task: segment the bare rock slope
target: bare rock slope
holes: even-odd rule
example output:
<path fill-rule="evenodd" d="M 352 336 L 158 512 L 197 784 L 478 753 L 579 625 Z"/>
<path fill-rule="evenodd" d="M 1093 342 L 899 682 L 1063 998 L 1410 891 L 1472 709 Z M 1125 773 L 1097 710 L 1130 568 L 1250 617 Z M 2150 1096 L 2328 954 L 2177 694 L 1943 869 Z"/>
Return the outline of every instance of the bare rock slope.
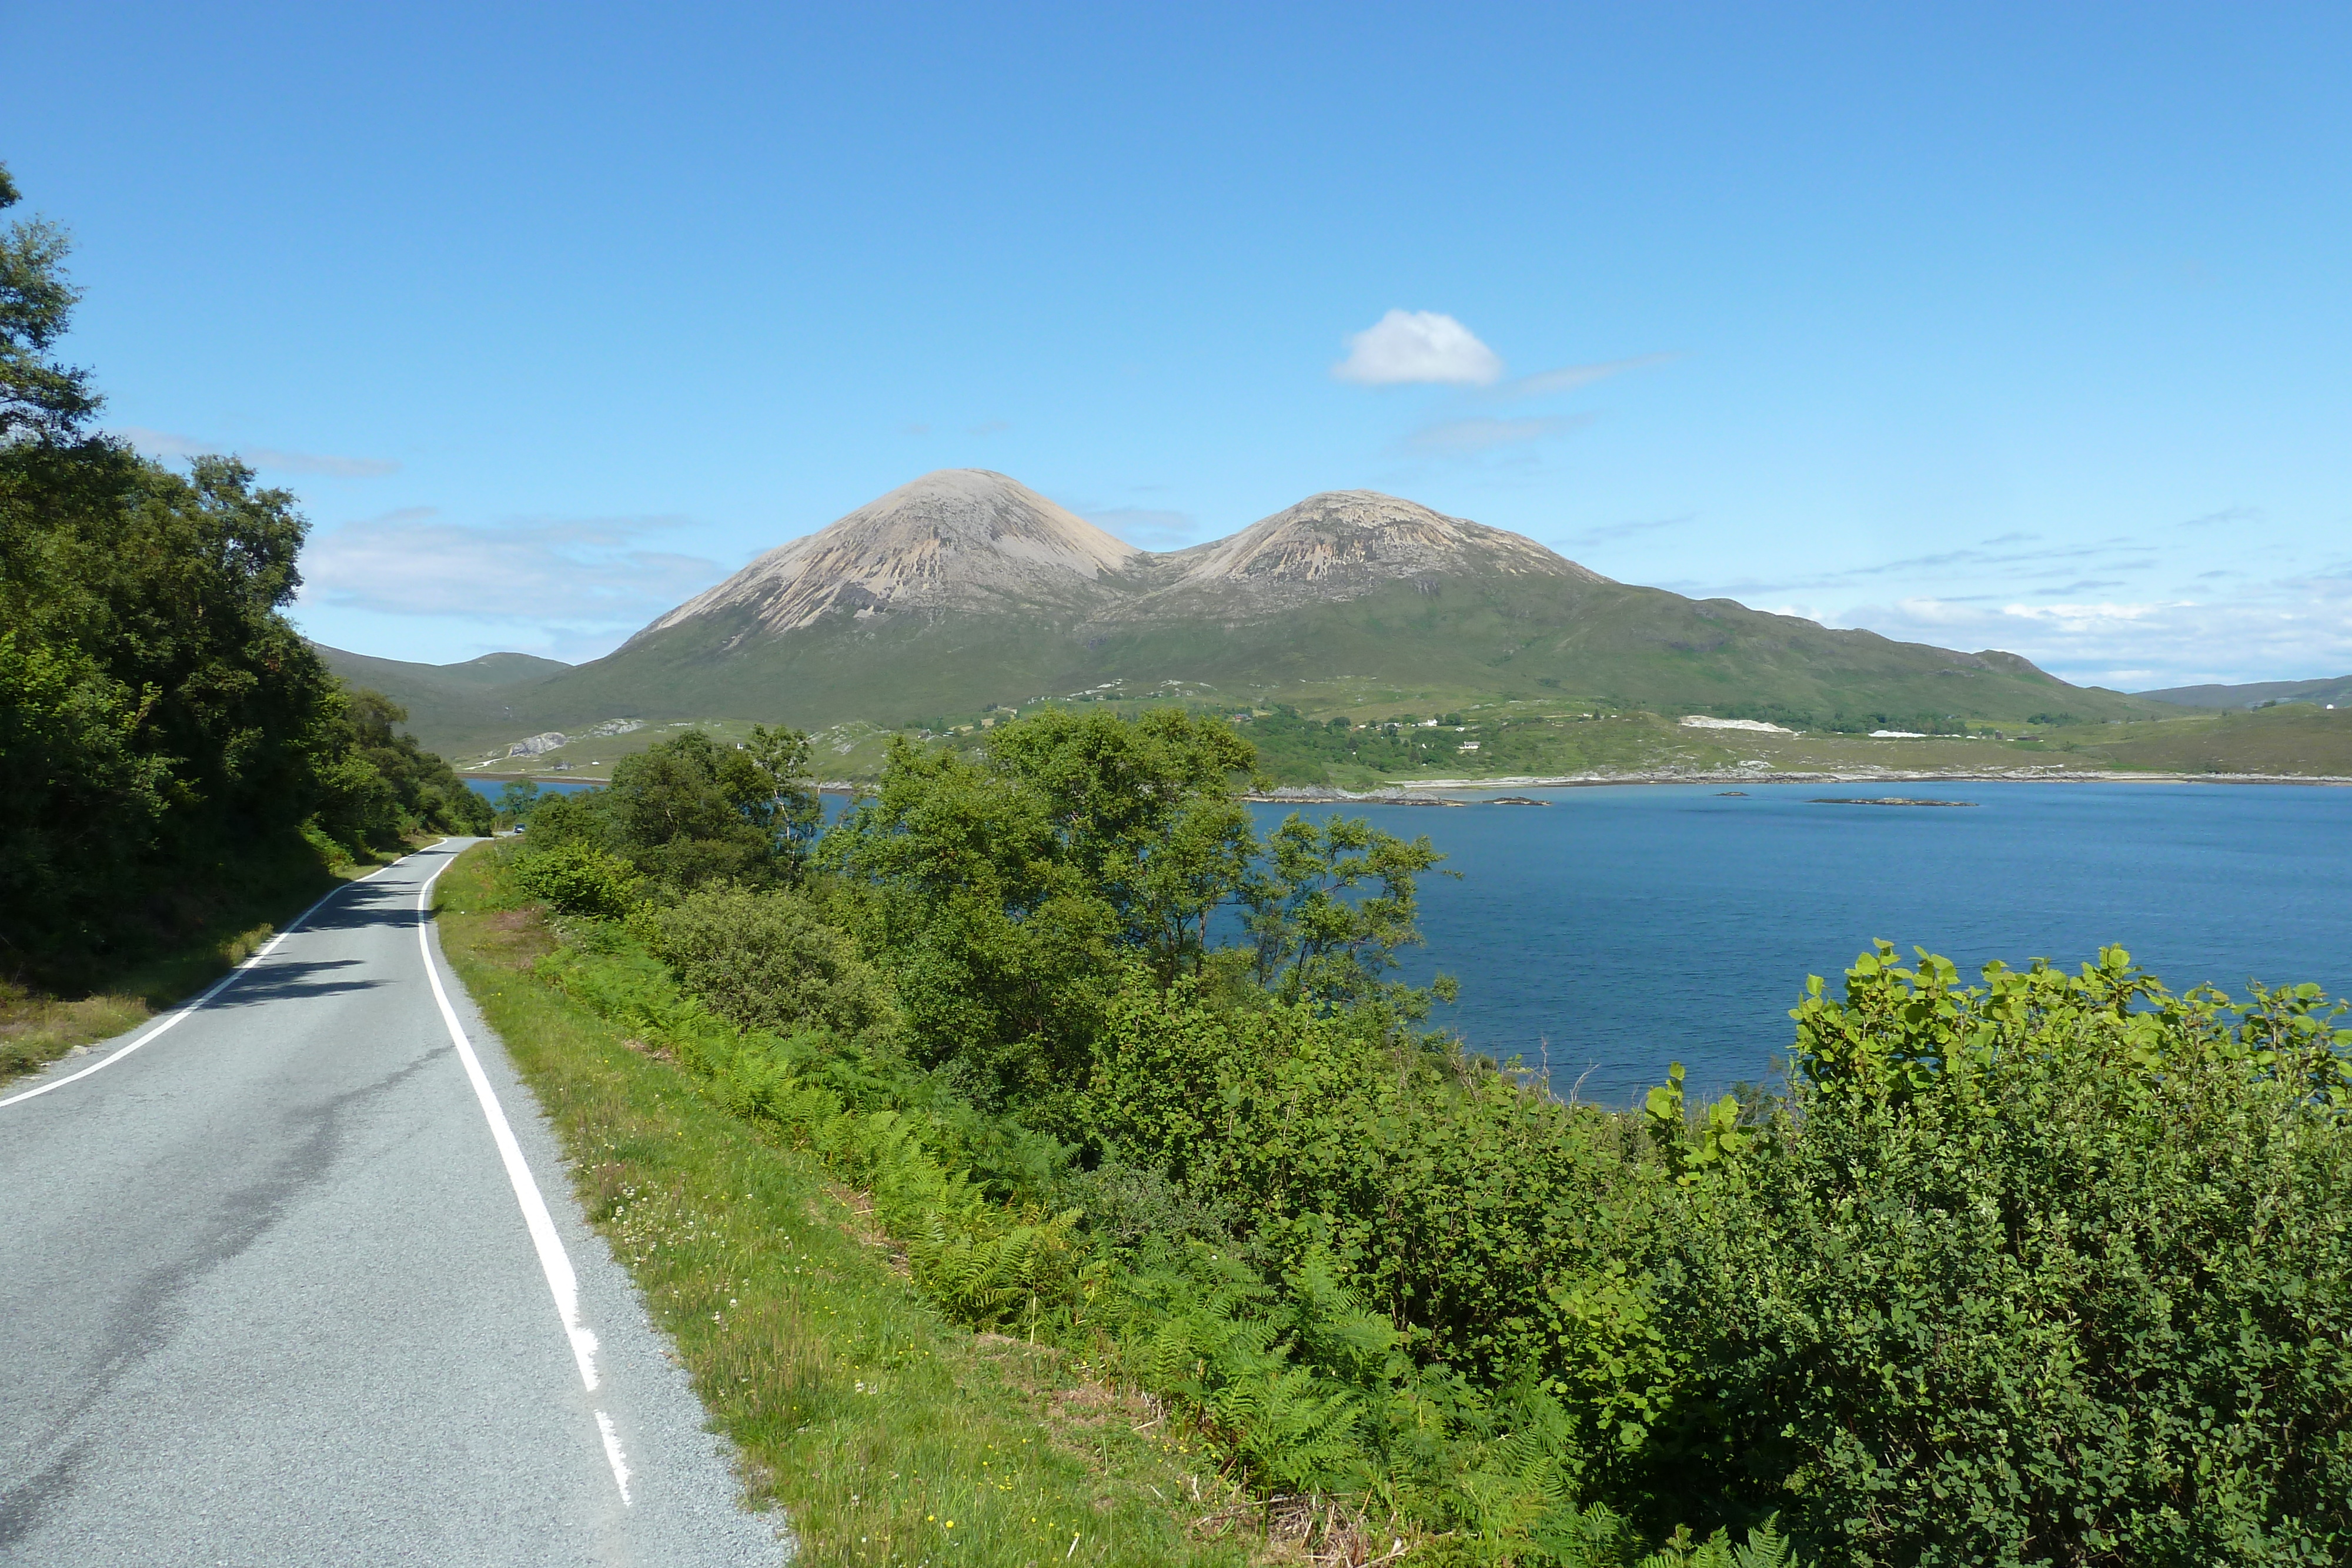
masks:
<path fill-rule="evenodd" d="M 1610 580 L 1525 537 L 1441 513 L 1414 502 L 1370 491 L 1352 490 L 1316 495 L 1224 538 L 1156 559 L 1173 580 L 1148 593 L 1133 608 L 1136 614 L 1197 614 L 1207 600 L 1234 610 L 1273 611 L 1305 601 L 1347 600 L 1396 582 L 1424 583 L 1449 577 L 1549 578 L 1596 584 Z"/>
<path fill-rule="evenodd" d="M 730 579 L 671 611 L 640 632 L 633 642 L 709 616 L 749 610 L 751 627 L 774 634 L 803 629 L 837 607 L 862 620 L 902 610 L 984 610 L 1062 601 L 1126 567 L 1142 553 L 1001 473 L 969 469 L 936 471 L 894 490 L 822 529 L 763 555 Z"/>

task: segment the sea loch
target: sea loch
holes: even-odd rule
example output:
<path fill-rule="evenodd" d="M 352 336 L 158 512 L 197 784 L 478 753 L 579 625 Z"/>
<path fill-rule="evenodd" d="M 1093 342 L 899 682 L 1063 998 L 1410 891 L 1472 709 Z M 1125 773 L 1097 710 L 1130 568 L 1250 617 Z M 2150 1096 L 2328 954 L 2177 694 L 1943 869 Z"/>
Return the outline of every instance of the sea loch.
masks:
<path fill-rule="evenodd" d="M 2073 967 L 2116 942 L 2177 989 L 2208 980 L 2242 996 L 2249 977 L 2271 985 L 2313 980 L 2335 995 L 2352 990 L 2352 789 L 2208 784 L 1903 784 L 1899 794 L 1974 803 L 1973 810 L 1819 804 L 1822 797 L 1883 797 L 1887 788 L 1799 784 L 1642 786 L 1516 791 L 1550 803 L 1457 810 L 1347 806 L 1400 835 L 1429 834 L 1461 880 L 1432 875 L 1422 883 L 1426 947 L 1404 954 L 1406 977 L 1456 974 L 1462 1000 L 1432 1017 L 1483 1053 L 1549 1062 L 1557 1092 L 1621 1105 L 1682 1060 L 1697 1092 L 1764 1078 L 1792 1036 L 1787 1015 L 1811 973 L 1832 982 L 1874 936 L 1945 954 L 1969 976 L 1993 957 L 2020 967 L 2039 955 Z M 1281 819 L 1285 807 L 1259 806 L 1261 831 Z"/>

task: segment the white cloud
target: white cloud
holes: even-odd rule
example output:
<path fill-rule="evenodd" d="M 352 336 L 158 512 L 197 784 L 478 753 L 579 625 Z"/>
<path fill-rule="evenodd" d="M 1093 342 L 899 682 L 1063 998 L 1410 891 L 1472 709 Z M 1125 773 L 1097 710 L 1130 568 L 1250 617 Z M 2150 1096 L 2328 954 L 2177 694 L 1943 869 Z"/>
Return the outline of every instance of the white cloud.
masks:
<path fill-rule="evenodd" d="M 1534 397 L 1571 391 L 1632 370 L 1668 361 L 1679 356 L 1661 351 L 1608 362 L 1566 367 L 1516 379 L 1493 389 L 1493 395 L 1499 398 Z"/>
<path fill-rule="evenodd" d="M 352 523 L 314 536 L 301 559 L 304 603 L 404 616 L 448 616 L 534 627 L 577 627 L 589 623 L 635 628 L 726 575 L 723 567 L 701 557 L 641 548 L 643 537 L 676 525 L 676 519 L 520 519 L 480 528 L 443 521 L 433 508 L 417 507 Z"/>
<path fill-rule="evenodd" d="M 2020 653 L 2068 681 L 2145 689 L 2217 680 L 2228 682 L 2334 676 L 2352 670 L 2352 576 L 2337 575 L 2252 583 L 2225 596 L 2192 600 L 2079 601 L 2041 605 L 2003 600 L 1984 603 L 1927 596 L 1858 606 L 1835 618 L 1834 624 L 1866 627 L 1893 638 L 1968 649 L 1997 648 Z"/>
<path fill-rule="evenodd" d="M 1470 456 L 1507 446 L 1522 444 L 1559 434 L 1591 423 L 1590 416 L 1560 416 L 1557 417 L 1491 418 L 1470 418 L 1434 424 L 1413 434 L 1404 444 L 1411 451 L 1445 455 Z"/>
<path fill-rule="evenodd" d="M 155 455 L 184 457 L 231 454 L 258 471 L 340 477 L 376 477 L 397 472 L 401 465 L 389 460 L 299 453 L 262 446 L 234 446 L 135 426 L 114 428 L 110 433 L 131 442 L 136 446 Z"/>
<path fill-rule="evenodd" d="M 1332 375 L 1342 381 L 1371 386 L 1415 383 L 1491 385 L 1505 369 L 1499 357 L 1454 318 L 1439 312 L 1391 309 L 1372 327 L 1348 339 L 1349 357 L 1333 367 Z"/>
<path fill-rule="evenodd" d="M 2146 622 L 2166 611 L 2184 611 L 2198 608 L 2192 602 L 2183 601 L 2173 603 L 2063 603 L 2045 605 L 2011 604 L 2001 607 L 2001 615 L 2042 622 L 2072 635 L 2112 633 Z"/>

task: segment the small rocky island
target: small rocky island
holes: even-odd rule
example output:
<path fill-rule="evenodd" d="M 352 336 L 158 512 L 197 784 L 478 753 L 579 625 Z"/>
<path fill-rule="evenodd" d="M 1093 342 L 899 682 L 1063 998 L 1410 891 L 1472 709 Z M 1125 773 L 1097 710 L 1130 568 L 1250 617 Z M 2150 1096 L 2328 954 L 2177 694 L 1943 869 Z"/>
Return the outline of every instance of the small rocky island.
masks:
<path fill-rule="evenodd" d="M 1978 802 L 1916 798 L 1882 797 L 1878 798 L 1817 798 L 1807 803 L 1906 807 L 1974 807 Z"/>

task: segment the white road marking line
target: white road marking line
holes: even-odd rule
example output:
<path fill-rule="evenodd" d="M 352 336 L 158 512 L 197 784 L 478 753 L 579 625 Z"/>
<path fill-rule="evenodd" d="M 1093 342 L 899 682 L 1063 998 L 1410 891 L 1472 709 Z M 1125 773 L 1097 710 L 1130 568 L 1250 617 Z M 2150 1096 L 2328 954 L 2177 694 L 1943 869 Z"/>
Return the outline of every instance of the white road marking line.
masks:
<path fill-rule="evenodd" d="M 420 952 L 442 1019 L 482 1109 L 513 1189 L 587 1391 L 593 1393 L 600 1386 L 594 1359 L 597 1342 L 580 1313 L 576 1276 L 547 1207 L 493 1089 L 452 1006 L 435 963 L 430 942 L 429 899 L 434 882 L 454 862 L 454 855 L 421 883 L 417 902 Z M 629 1473 L 612 1420 L 601 1408 L 594 1412 L 615 1483 L 625 1506 L 631 1503 L 627 1484 Z"/>
<path fill-rule="evenodd" d="M 607 1457 L 625 1506 L 631 1502 L 627 1486 L 629 1472 L 625 1461 L 615 1428 L 609 1416 L 600 1408 L 594 1412 L 603 1438 Z"/>
<path fill-rule="evenodd" d="M 184 1004 L 136 1040 L 86 1068 L 0 1101 L 0 1108 L 33 1099 L 91 1075 L 142 1048 L 198 1010 L 266 957 L 289 936 L 301 927 L 326 902 L 401 863 L 397 861 L 328 892 L 249 957 L 190 1002 Z"/>

